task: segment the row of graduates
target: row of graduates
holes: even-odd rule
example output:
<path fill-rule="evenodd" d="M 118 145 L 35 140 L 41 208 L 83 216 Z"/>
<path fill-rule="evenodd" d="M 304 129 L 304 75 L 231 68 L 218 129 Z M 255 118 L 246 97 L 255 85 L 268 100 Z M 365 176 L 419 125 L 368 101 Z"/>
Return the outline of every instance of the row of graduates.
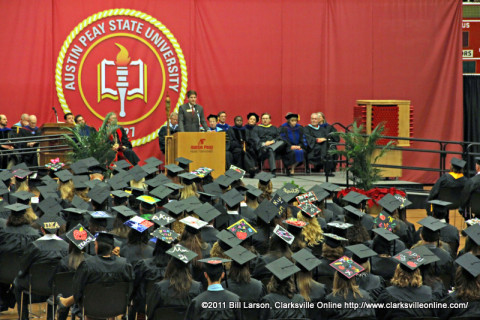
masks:
<path fill-rule="evenodd" d="M 14 287 L 18 299 L 22 276 L 28 275 L 28 267 L 46 251 L 51 256 L 52 247 L 45 249 L 44 241 L 63 241 L 51 236 L 38 242 L 38 232 L 31 228 L 27 218 L 29 210 L 41 217 L 37 224 L 48 230 L 48 226 L 62 226 L 60 218 L 66 220 L 66 230 L 73 232 L 85 226 L 92 233 L 111 229 L 113 252 L 126 258 L 97 256 L 85 258 L 86 254 L 95 255 L 94 245 L 85 245 L 83 253 L 72 245 L 68 253 L 64 247 L 56 257 L 69 262 L 85 260 L 76 265 L 67 264 L 70 268 L 83 270 L 82 276 L 75 276 L 85 284 L 93 277 L 89 271 L 106 272 L 112 280 L 108 264 L 117 265 L 120 272 L 115 274 L 114 279 L 128 279 L 129 266 L 133 266 L 134 278 L 133 311 L 154 316 L 157 309 L 174 306 L 188 308 L 186 319 L 233 319 L 248 311 L 228 308 L 202 309 L 202 302 L 235 301 L 267 301 L 271 307 L 260 310 L 260 319 L 311 317 L 341 318 L 348 316 L 367 316 L 385 318 L 408 314 L 435 314 L 437 310 L 381 310 L 349 309 L 298 309 L 274 307 L 276 302 L 324 301 L 329 302 L 354 301 L 402 301 L 479 300 L 470 284 L 478 284 L 478 274 L 469 279 L 469 265 L 460 261 L 461 269 L 454 269 L 453 257 L 458 253 L 440 248 L 441 231 L 447 225 L 436 218 L 429 217 L 421 221 L 424 226 L 418 233 L 401 215 L 409 201 L 388 195 L 379 202 L 384 211 L 376 218 L 362 212 L 366 197 L 352 191 L 337 203 L 333 201 L 338 186 L 327 183 L 315 186 L 307 194 L 301 194 L 297 186 L 287 184 L 272 194 L 272 174 L 264 172 L 257 175 L 259 182 L 257 187 L 243 185 L 241 172 L 230 170 L 212 182 L 210 173 L 204 168 L 188 173 L 188 159 L 178 159 L 179 165 L 167 165 L 167 177 L 158 173 L 159 160 L 151 159 L 142 167 L 136 166 L 127 171 L 128 164 L 119 162 L 115 174 L 106 183 L 94 178 L 103 177 L 101 165 L 90 159 L 72 165 L 73 174 L 65 170 L 57 171 L 58 183 L 49 176 L 29 180 L 41 184 L 34 187 L 40 192 L 38 205 L 29 204 L 33 195 L 21 185 L 29 185 L 25 169 L 13 169 L 17 185 L 10 186 L 8 175 L 2 172 L 0 179 L 8 183 L 2 191 L 5 202 L 21 202 L 5 208 L 5 214 L 19 212 L 27 222 L 16 226 L 12 225 L 15 214 L 10 214 L 0 230 L 0 256 L 15 251 L 37 251 L 27 259 Z M 404 269 L 402 262 L 416 234 L 423 239 L 412 248 L 416 256 L 431 257 L 427 268 Z M 478 227 L 473 226 L 466 230 L 468 247 L 463 250 L 461 258 L 476 254 L 479 237 Z M 352 258 L 366 270 L 358 274 L 337 274 L 336 262 L 352 265 Z M 77 193 L 70 199 L 56 189 L 70 183 L 77 192 L 87 192 L 84 200 Z M 224 263 L 228 279 L 223 288 L 217 265 Z M 72 300 L 59 300 L 62 306 L 81 301 L 81 292 Z M 453 278 L 457 280 L 455 294 L 446 295 Z M 473 302 L 468 310 L 455 310 L 468 314 L 474 313 L 478 306 Z M 435 275 L 453 275 L 447 285 Z M 204 274 L 204 266 L 213 263 L 215 272 Z M 157 239 L 155 246 L 149 239 L 153 228 Z M 437 213 L 441 215 L 445 204 L 439 203 Z M 147 288 L 154 281 L 152 293 L 147 295 Z M 129 185 L 131 194 L 121 191 Z M 14 208 L 23 202 L 28 208 Z M 2 298 L 8 301 L 8 287 Z M 170 247 L 177 242 L 183 247 Z M 191 250 L 191 259 L 184 259 Z M 96 275 L 97 281 L 107 280 Z M 173 260 L 170 254 L 180 254 Z M 393 285 L 385 289 L 389 281 Z"/>

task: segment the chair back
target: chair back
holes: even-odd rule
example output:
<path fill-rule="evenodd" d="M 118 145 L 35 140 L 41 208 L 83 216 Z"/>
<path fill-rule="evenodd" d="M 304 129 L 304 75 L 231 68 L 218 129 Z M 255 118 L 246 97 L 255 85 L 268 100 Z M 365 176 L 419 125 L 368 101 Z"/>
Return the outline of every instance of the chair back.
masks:
<path fill-rule="evenodd" d="M 469 205 L 471 213 L 480 214 L 480 190 L 476 190 L 475 192 L 471 194 L 470 200 L 470 204 Z"/>
<path fill-rule="evenodd" d="M 0 256 L 0 283 L 7 284 L 11 284 L 16 276 L 17 276 L 20 269 L 20 259 L 21 253 L 5 253 Z"/>
<path fill-rule="evenodd" d="M 165 319 L 172 320 L 184 320 L 185 316 L 186 310 L 185 308 L 175 307 L 163 307 L 157 309 L 154 314 L 154 320 L 161 320 Z"/>
<path fill-rule="evenodd" d="M 65 297 L 72 296 L 73 294 L 73 278 L 75 274 L 75 272 L 61 272 L 55 274 L 53 280 L 53 296 L 55 297 L 59 294 L 61 294 Z"/>
<path fill-rule="evenodd" d="M 440 188 L 438 198 L 438 200 L 440 200 L 453 203 L 450 205 L 446 207 L 449 209 L 458 209 L 461 203 L 461 198 L 459 195 L 462 193 L 463 187 L 459 187 L 457 188 Z"/>
<path fill-rule="evenodd" d="M 111 283 L 96 283 L 88 284 L 85 288 L 83 298 L 83 305 L 84 315 L 90 318 L 112 318 L 121 315 L 127 314 L 129 295 L 131 286 L 131 282 L 115 282 Z"/>
<path fill-rule="evenodd" d="M 57 261 L 54 263 L 51 262 L 47 263 L 40 263 L 34 264 L 30 267 L 29 276 L 30 281 L 31 293 L 33 293 L 42 296 L 47 296 L 51 295 L 52 291 L 51 282 L 55 274 L 56 268 L 58 263 Z"/>

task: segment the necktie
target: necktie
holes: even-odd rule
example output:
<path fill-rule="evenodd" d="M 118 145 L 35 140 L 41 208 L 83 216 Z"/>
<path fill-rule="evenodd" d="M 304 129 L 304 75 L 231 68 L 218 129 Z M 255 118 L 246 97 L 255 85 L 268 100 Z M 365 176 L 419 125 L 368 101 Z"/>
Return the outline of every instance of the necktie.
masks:
<path fill-rule="evenodd" d="M 192 111 L 192 115 L 194 115 L 195 114 L 194 105 L 191 106 Z"/>

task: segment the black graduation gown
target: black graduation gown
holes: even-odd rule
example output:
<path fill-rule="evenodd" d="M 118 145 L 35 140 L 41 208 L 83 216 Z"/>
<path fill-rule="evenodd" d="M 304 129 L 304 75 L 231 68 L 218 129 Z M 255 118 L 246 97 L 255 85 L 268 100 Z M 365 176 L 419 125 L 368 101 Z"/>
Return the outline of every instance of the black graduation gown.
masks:
<path fill-rule="evenodd" d="M 33 152 L 31 153 L 21 155 L 22 162 L 26 163 L 28 167 L 34 167 L 38 166 L 37 152 L 36 150 L 38 147 L 38 143 L 37 141 L 33 147 L 28 147 L 27 144 L 40 135 L 40 130 L 38 127 L 32 128 L 28 127 L 22 127 L 18 132 L 17 137 L 29 138 L 23 141 L 16 144 L 15 149 L 22 149 L 21 152 Z"/>
<path fill-rule="evenodd" d="M 80 264 L 75 274 L 73 281 L 73 286 L 74 298 L 77 303 L 79 303 L 83 296 L 84 290 L 87 285 L 92 283 L 133 281 L 134 278 L 132 265 L 127 262 L 125 258 L 112 255 L 110 257 L 92 256 L 88 258 Z"/>
<path fill-rule="evenodd" d="M 378 303 L 399 302 L 423 302 L 421 303 L 431 302 L 433 298 L 432 294 L 432 290 L 429 286 L 413 287 L 408 287 L 402 288 L 394 286 L 389 286 L 380 295 L 377 300 Z M 391 319 L 399 317 L 436 317 L 436 311 L 431 309 L 423 308 L 388 308 L 383 309 L 377 308 L 376 313 L 378 319 Z"/>
<path fill-rule="evenodd" d="M 134 310 L 139 313 L 145 313 L 145 308 L 147 293 L 147 286 L 150 281 L 160 281 L 164 276 L 166 267 L 170 258 L 166 255 L 162 255 L 137 261 L 134 265 L 134 277 L 135 275 L 133 290 L 133 295 L 132 299 L 133 305 Z"/>
<path fill-rule="evenodd" d="M 6 226 L 0 229 L 0 256 L 5 253 L 23 253 L 26 249 L 29 244 L 34 241 L 40 237 L 39 231 L 33 228 L 29 225 L 24 225 L 16 227 L 10 226 Z"/>
<path fill-rule="evenodd" d="M 273 253 L 274 252 L 268 252 L 267 254 L 263 255 L 257 260 L 258 262 L 255 266 L 255 267 L 252 273 L 252 277 L 256 279 L 262 280 L 263 279 L 268 278 L 272 275 L 271 271 L 266 268 L 266 265 L 278 259 L 282 256 L 281 254 L 277 252 Z"/>
<path fill-rule="evenodd" d="M 395 271 L 396 268 L 399 262 L 391 257 L 385 257 L 375 256 L 371 258 L 371 273 L 377 275 L 381 276 L 385 281 L 390 281 L 392 277 L 393 278 Z"/>
<path fill-rule="evenodd" d="M 119 145 L 126 147 L 126 149 L 122 151 L 125 157 L 131 164 L 136 165 L 140 160 L 139 158 L 133 150 L 133 147 L 124 128 L 123 127 L 119 127 L 121 137 L 119 137 L 118 129 L 111 135 L 118 140 Z M 109 143 L 114 144 L 113 140 Z"/>
<path fill-rule="evenodd" d="M 229 278 L 228 279 L 228 289 L 224 281 L 221 285 L 226 289 L 235 294 L 239 296 L 241 302 L 258 302 L 266 293 L 266 289 L 262 282 L 256 279 L 251 278 L 249 283 L 239 283 Z"/>
<path fill-rule="evenodd" d="M 245 125 L 244 127 L 246 131 L 246 145 L 245 162 L 245 166 L 252 166 L 249 168 L 247 168 L 247 171 L 252 170 L 255 168 L 259 160 L 258 155 L 258 137 L 256 131 L 256 126 Z"/>
<path fill-rule="evenodd" d="M 365 317 L 369 319 L 375 319 L 375 309 L 371 308 L 325 308 L 321 310 L 322 315 L 322 319 L 343 319 L 355 317 Z M 349 292 L 346 298 L 344 298 L 343 294 L 334 296 L 331 292 L 325 299 L 325 303 L 338 303 L 342 304 L 352 302 L 361 304 L 364 302 L 373 302 L 372 298 L 367 291 L 360 289 L 360 293 L 362 294 L 362 297 L 354 297 L 352 292 Z"/>
<path fill-rule="evenodd" d="M 427 244 L 426 247 L 433 253 L 441 259 L 433 264 L 433 267 L 436 275 L 441 276 L 450 276 L 451 280 L 451 285 L 453 284 L 454 276 L 456 271 L 453 267 L 453 259 L 449 252 L 446 251 L 441 248 L 439 248 L 432 244 Z"/>
<path fill-rule="evenodd" d="M 455 291 L 444 298 L 441 302 L 450 303 L 469 303 L 461 308 L 452 308 L 442 309 L 438 316 L 443 320 L 447 320 L 456 317 L 472 317 L 469 319 L 480 319 L 480 301 L 465 301 L 457 297 Z"/>
<path fill-rule="evenodd" d="M 447 174 L 442 175 L 435 183 L 430 192 L 428 198 L 428 200 L 432 200 L 437 199 L 441 188 L 463 188 L 467 182 L 467 178 L 463 176 L 456 179 L 449 173 L 445 173 Z"/>
<path fill-rule="evenodd" d="M 332 277 L 332 280 L 335 272 L 335 270 L 330 265 L 333 261 L 334 260 L 329 260 L 325 258 L 322 257 L 318 259 L 320 259 L 320 263 L 316 268 L 314 273 L 313 273 L 315 277 L 326 276 Z"/>
<path fill-rule="evenodd" d="M 380 276 L 369 273 L 363 272 L 355 276 L 356 283 L 360 288 L 361 289 L 367 291 L 371 296 L 374 299 L 378 296 L 385 287 L 386 284 L 384 279 Z"/>
<path fill-rule="evenodd" d="M 212 226 L 206 226 L 200 229 L 200 231 L 202 240 L 207 243 L 211 246 L 218 240 L 216 236 L 219 232 L 219 231 Z"/>
<path fill-rule="evenodd" d="M 339 142 L 339 136 L 329 136 L 329 134 L 337 130 L 332 126 L 327 124 L 323 126 L 320 126 L 316 129 L 309 125 L 304 127 L 304 132 L 307 138 L 309 146 L 309 151 L 307 155 L 308 159 L 310 163 L 316 166 L 323 165 L 326 161 L 328 149 L 327 151 L 328 144 L 327 141 L 320 143 L 316 143 L 317 138 L 328 138 L 335 142 Z M 334 164 L 330 164 L 331 167 Z"/>
<path fill-rule="evenodd" d="M 326 203 L 326 208 L 332 211 L 333 213 L 333 221 L 344 221 L 344 210 L 342 207 L 330 200 L 327 200 Z"/>
<path fill-rule="evenodd" d="M 226 290 L 221 291 L 205 291 L 200 294 L 191 301 L 187 309 L 185 319 L 194 320 L 239 320 L 243 319 L 242 314 L 242 310 L 238 308 L 230 308 L 230 302 L 240 302 L 238 295 L 235 294 Z M 215 304 L 209 304 L 207 309 L 204 306 L 204 302 L 211 302 Z"/>
<path fill-rule="evenodd" d="M 467 180 L 461 194 L 461 204 L 463 207 L 467 206 L 470 201 L 471 195 L 479 189 L 480 189 L 480 174 L 477 173 L 476 175 L 471 178 Z"/>
<path fill-rule="evenodd" d="M 291 299 L 286 296 L 274 293 L 270 293 L 262 298 L 261 303 L 269 303 L 271 308 L 263 308 L 259 310 L 260 315 L 258 320 L 279 319 L 289 319 L 306 318 L 307 314 L 307 310 L 304 308 L 279 308 L 275 307 L 275 303 L 302 303 L 306 301 L 300 294 L 295 294 Z"/>
<path fill-rule="evenodd" d="M 330 290 L 328 290 L 324 284 L 319 283 L 315 281 L 312 281 L 310 285 L 311 286 L 310 291 L 309 298 L 310 296 L 310 301 L 315 304 L 320 301 L 323 301 Z M 316 320 L 320 320 L 321 318 L 321 312 L 316 308 L 310 308 L 308 309 L 307 310 L 307 316 L 309 319 Z"/>
<path fill-rule="evenodd" d="M 150 258 L 152 257 L 154 249 L 150 246 L 146 244 L 138 245 L 140 244 L 133 244 L 125 243 L 120 249 L 120 256 L 126 258 L 128 263 L 132 264 L 132 265 L 139 260 Z"/>
<path fill-rule="evenodd" d="M 232 164 L 245 170 L 248 171 L 252 170 L 253 167 L 255 167 L 255 159 L 248 155 L 247 148 L 247 141 L 251 131 L 246 129 L 245 127 L 241 127 L 233 126 L 228 129 L 227 134 L 228 139 L 229 143 L 228 146 L 228 150 L 232 156 Z M 244 149 L 244 144 L 245 146 L 245 152 Z"/>
<path fill-rule="evenodd" d="M 165 138 L 167 134 L 167 125 L 163 125 L 158 132 L 158 135 L 159 147 L 162 153 L 165 154 Z M 175 128 L 170 127 L 170 134 L 173 136 L 174 133 L 178 132 L 179 128 L 178 124 Z"/>
<path fill-rule="evenodd" d="M 186 310 L 193 298 L 197 297 L 202 291 L 202 283 L 193 280 L 190 289 L 187 295 L 181 297 L 177 297 L 174 289 L 170 287 L 170 279 L 165 279 L 161 281 L 154 284 L 151 295 L 147 298 L 147 315 L 149 319 L 153 319 L 156 310 L 160 308 L 173 307 L 181 308 Z"/>
<path fill-rule="evenodd" d="M 269 147 L 262 146 L 267 141 L 284 141 L 280 137 L 279 133 L 278 128 L 272 125 L 266 127 L 259 125 L 254 128 L 256 134 L 258 137 L 258 143 L 257 148 L 259 156 L 259 160 L 262 161 L 268 158 L 269 160 L 270 169 L 276 169 L 275 164 L 275 154 L 282 154 L 284 151 L 284 145 L 278 148 L 274 151 Z"/>
<path fill-rule="evenodd" d="M 0 169 L 7 169 L 8 163 L 12 154 L 11 151 L 6 151 L 9 149 L 4 149 L 4 148 L 0 146 Z M 6 127 L 4 128 L 0 128 L 0 140 L 5 140 L 9 138 L 10 138 L 11 129 Z M 1 142 L 0 145 L 7 145 L 9 144 L 5 142 Z"/>

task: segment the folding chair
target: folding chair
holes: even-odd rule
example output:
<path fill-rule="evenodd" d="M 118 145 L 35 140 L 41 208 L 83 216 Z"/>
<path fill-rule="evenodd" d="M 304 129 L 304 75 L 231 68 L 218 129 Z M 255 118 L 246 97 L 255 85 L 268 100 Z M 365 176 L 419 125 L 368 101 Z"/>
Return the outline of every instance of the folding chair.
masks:
<path fill-rule="evenodd" d="M 132 284 L 131 282 L 114 282 L 112 283 L 96 283 L 88 284 L 85 288 L 82 301 L 83 303 L 83 311 L 82 309 L 83 318 L 87 317 L 92 318 L 112 318 L 121 315 L 125 315 L 125 318 L 128 320 L 128 309 L 130 297 L 130 293 Z"/>
<path fill-rule="evenodd" d="M 73 278 L 76 272 L 62 272 L 60 273 L 56 273 L 53 278 L 52 290 L 51 293 L 53 297 L 53 303 L 47 302 L 50 305 L 52 305 L 53 315 L 52 319 L 55 319 L 55 313 L 56 297 L 61 293 L 64 297 L 68 297 L 73 295 Z M 72 320 L 74 317 L 72 314 Z"/>
<path fill-rule="evenodd" d="M 438 200 L 440 200 L 452 203 L 451 205 L 447 206 L 447 209 L 451 210 L 455 210 L 454 217 L 454 225 L 456 225 L 456 219 L 458 208 L 460 207 L 461 203 L 460 204 L 461 199 L 460 194 L 462 193 L 463 187 L 458 187 L 460 188 L 440 188 L 438 198 Z"/>
<path fill-rule="evenodd" d="M 21 253 L 5 253 L 0 256 L 0 283 L 7 284 L 12 284 L 20 269 L 20 259 Z"/>

